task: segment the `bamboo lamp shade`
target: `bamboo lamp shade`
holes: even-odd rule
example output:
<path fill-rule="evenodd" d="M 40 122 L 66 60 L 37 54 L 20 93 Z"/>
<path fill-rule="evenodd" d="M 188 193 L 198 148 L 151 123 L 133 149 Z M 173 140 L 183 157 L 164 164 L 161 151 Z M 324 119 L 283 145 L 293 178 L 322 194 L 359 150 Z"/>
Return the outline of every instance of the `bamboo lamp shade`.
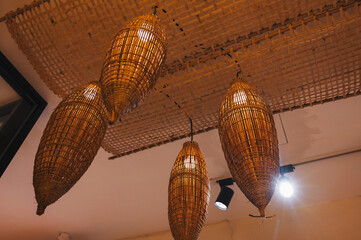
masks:
<path fill-rule="evenodd" d="M 46 207 L 56 201 L 68 191 L 81 177 L 86 171 L 92 162 L 102 142 L 106 129 L 108 121 L 104 104 L 101 95 L 99 82 L 92 82 L 84 88 L 75 91 L 63 100 L 56 108 L 52 114 L 43 133 L 35 159 L 33 178 L 33 183 L 38 204 L 37 214 L 42 215 Z"/>
<path fill-rule="evenodd" d="M 254 89 L 237 77 L 223 99 L 220 109 L 219 117 L 218 130 L 223 151 L 230 171 L 235 181 L 241 190 L 253 205 L 259 209 L 260 216 L 265 217 L 265 209 L 272 197 L 279 175 L 279 157 L 277 136 L 273 117 L 271 112 L 262 98 Z"/>
<path fill-rule="evenodd" d="M 210 195 L 210 187 L 207 169 L 204 158 L 197 143 L 193 141 L 184 142 L 183 148 L 178 155 L 171 172 L 168 191 L 168 218 L 172 234 L 175 240 L 196 240 L 206 220 Z"/>
<path fill-rule="evenodd" d="M 145 97 L 154 86 L 165 59 L 167 44 L 165 30 L 156 15 L 150 14 L 135 18 L 127 25 L 117 33 L 105 57 L 102 69 L 101 78 L 102 92 L 106 107 L 109 113 L 109 121 L 112 123 L 117 120 L 120 115 L 135 108 L 139 102 Z"/>

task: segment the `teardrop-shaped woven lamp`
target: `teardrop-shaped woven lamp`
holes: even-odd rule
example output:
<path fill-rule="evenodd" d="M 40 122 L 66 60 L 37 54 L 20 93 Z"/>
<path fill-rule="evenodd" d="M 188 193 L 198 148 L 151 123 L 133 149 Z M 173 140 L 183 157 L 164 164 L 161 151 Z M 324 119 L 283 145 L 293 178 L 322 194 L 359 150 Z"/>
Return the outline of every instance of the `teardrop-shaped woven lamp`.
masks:
<path fill-rule="evenodd" d="M 99 82 L 92 82 L 82 89 L 75 91 L 63 100 L 56 108 L 52 114 L 43 133 L 35 159 L 33 178 L 33 183 L 38 204 L 37 214 L 42 215 L 46 207 L 56 201 L 68 191 L 76 183 L 89 167 L 99 149 L 105 133 L 108 121 L 104 104 L 101 95 Z"/>
<path fill-rule="evenodd" d="M 165 30 L 156 15 L 148 14 L 134 19 L 117 33 L 108 51 L 104 60 L 100 81 L 101 81 L 103 97 L 109 114 L 109 120 L 111 123 L 117 120 L 120 115 L 136 107 L 139 101 L 143 99 L 155 85 L 158 76 L 165 59 L 167 44 Z"/>
<path fill-rule="evenodd" d="M 175 240 L 196 240 L 206 220 L 210 195 L 210 187 L 207 169 L 204 158 L 197 143 L 193 141 L 189 141 L 184 143 L 183 147 L 176 159 L 170 176 L 168 192 L 168 218 L 172 234 Z"/>
<path fill-rule="evenodd" d="M 218 130 L 224 154 L 230 171 L 235 181 L 241 190 L 253 205 L 259 209 L 260 216 L 265 217 L 265 209 L 272 197 L 279 175 L 279 156 L 277 135 L 272 114 L 262 97 L 254 89 L 237 77 L 230 88 L 227 92 L 221 104 L 219 116 Z"/>

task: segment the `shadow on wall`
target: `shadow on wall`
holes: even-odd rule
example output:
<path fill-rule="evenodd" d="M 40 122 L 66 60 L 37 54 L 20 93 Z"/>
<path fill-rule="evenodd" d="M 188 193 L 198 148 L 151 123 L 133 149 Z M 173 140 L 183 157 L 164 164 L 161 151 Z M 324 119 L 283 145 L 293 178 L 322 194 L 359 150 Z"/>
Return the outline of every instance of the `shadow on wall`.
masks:
<path fill-rule="evenodd" d="M 320 139 L 319 135 L 323 132 L 319 128 L 315 126 L 318 121 L 318 116 L 311 111 L 311 109 L 302 109 L 290 112 L 282 113 L 281 115 L 288 140 L 288 144 L 281 145 L 279 146 L 280 150 L 280 154 L 281 164 L 282 165 L 282 160 L 286 160 L 288 164 L 295 163 L 295 160 L 299 160 L 308 157 L 307 153 L 311 146 Z M 297 159 L 291 158 L 288 156 L 297 156 Z M 303 111 L 303 114 L 299 114 L 299 111 Z M 277 129 L 279 135 L 281 129 Z"/>

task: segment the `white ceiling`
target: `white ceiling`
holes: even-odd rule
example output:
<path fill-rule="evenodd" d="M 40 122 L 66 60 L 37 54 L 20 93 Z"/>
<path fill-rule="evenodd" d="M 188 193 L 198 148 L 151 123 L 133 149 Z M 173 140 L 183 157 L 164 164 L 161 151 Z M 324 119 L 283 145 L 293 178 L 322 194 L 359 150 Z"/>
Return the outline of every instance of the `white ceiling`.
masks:
<path fill-rule="evenodd" d="M 83 177 L 67 194 L 54 204 L 48 207 L 44 215 L 40 217 L 35 214 L 36 206 L 32 184 L 32 171 L 34 158 L 41 135 L 49 116 L 60 100 L 46 87 L 10 36 L 4 23 L 0 23 L 0 49 L 3 53 L 48 102 L 49 104 L 0 180 L 0 239 L 12 240 L 25 239 L 29 240 L 54 239 L 59 232 L 70 232 L 75 240 L 113 240 L 168 230 L 167 209 L 167 192 L 170 170 L 185 140 L 181 140 L 114 160 L 106 160 L 110 155 L 101 148 L 92 165 Z M 280 142 L 281 164 L 296 163 L 361 147 L 361 107 L 361 96 L 347 99 L 281 114 L 285 130 L 285 134 L 279 124 L 278 115 L 275 115 Z M 351 154 L 297 167 L 294 173 L 288 175 L 296 185 L 296 196 L 288 200 L 281 199 L 277 192 L 266 211 L 271 215 L 286 209 L 349 198 L 361 195 L 361 152 Z M 216 130 L 204 134 L 196 135 L 195 139 L 199 144 L 207 162 L 210 178 L 214 179 L 229 176 Z M 235 194 L 228 211 L 223 212 L 215 208 L 213 203 L 220 189 L 212 180 L 211 202 L 207 224 L 215 223 L 228 219 L 235 219 L 250 213 L 257 214 L 256 208 L 252 206 L 234 185 Z M 0 16 L 31 1 L 20 0 L 12 1 L 0 0 Z"/>

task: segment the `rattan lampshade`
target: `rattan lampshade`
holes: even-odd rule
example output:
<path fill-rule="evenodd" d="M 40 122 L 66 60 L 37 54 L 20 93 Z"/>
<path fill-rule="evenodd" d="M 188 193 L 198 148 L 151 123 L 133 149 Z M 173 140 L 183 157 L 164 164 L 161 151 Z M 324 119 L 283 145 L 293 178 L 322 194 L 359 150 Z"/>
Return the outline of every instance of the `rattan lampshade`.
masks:
<path fill-rule="evenodd" d="M 109 113 L 109 121 L 113 122 L 123 113 L 129 111 L 137 106 L 138 102 L 144 98 L 155 84 L 166 55 L 166 37 L 165 30 L 156 15 L 150 14 L 135 18 L 127 25 L 117 33 L 105 57 L 102 69 L 101 80 L 103 97 Z"/>
<path fill-rule="evenodd" d="M 239 78 L 236 78 L 230 89 L 227 92 L 223 100 L 220 108 L 218 128 L 220 139 L 226 160 L 230 171 L 235 181 L 241 190 L 250 201 L 253 204 L 258 208 L 261 216 L 265 217 L 265 209 L 273 195 L 279 174 L 279 162 L 278 143 L 276 131 L 272 114 L 265 102 L 255 90 Z"/>
<path fill-rule="evenodd" d="M 63 100 L 57 107 L 52 114 L 43 133 L 35 159 L 33 178 L 33 183 L 38 204 L 37 215 L 43 214 L 46 207 L 56 201 L 68 191 L 76 183 L 89 167 L 93 160 L 99 148 L 104 136 L 108 122 L 105 107 L 101 95 L 99 82 L 92 82 L 82 89 L 75 91 Z"/>
<path fill-rule="evenodd" d="M 196 240 L 206 220 L 210 194 L 210 187 L 207 169 L 204 158 L 197 143 L 193 141 L 189 141 L 184 144 L 182 149 L 178 155 L 171 172 L 168 191 L 168 218 L 172 234 L 175 240 Z"/>

